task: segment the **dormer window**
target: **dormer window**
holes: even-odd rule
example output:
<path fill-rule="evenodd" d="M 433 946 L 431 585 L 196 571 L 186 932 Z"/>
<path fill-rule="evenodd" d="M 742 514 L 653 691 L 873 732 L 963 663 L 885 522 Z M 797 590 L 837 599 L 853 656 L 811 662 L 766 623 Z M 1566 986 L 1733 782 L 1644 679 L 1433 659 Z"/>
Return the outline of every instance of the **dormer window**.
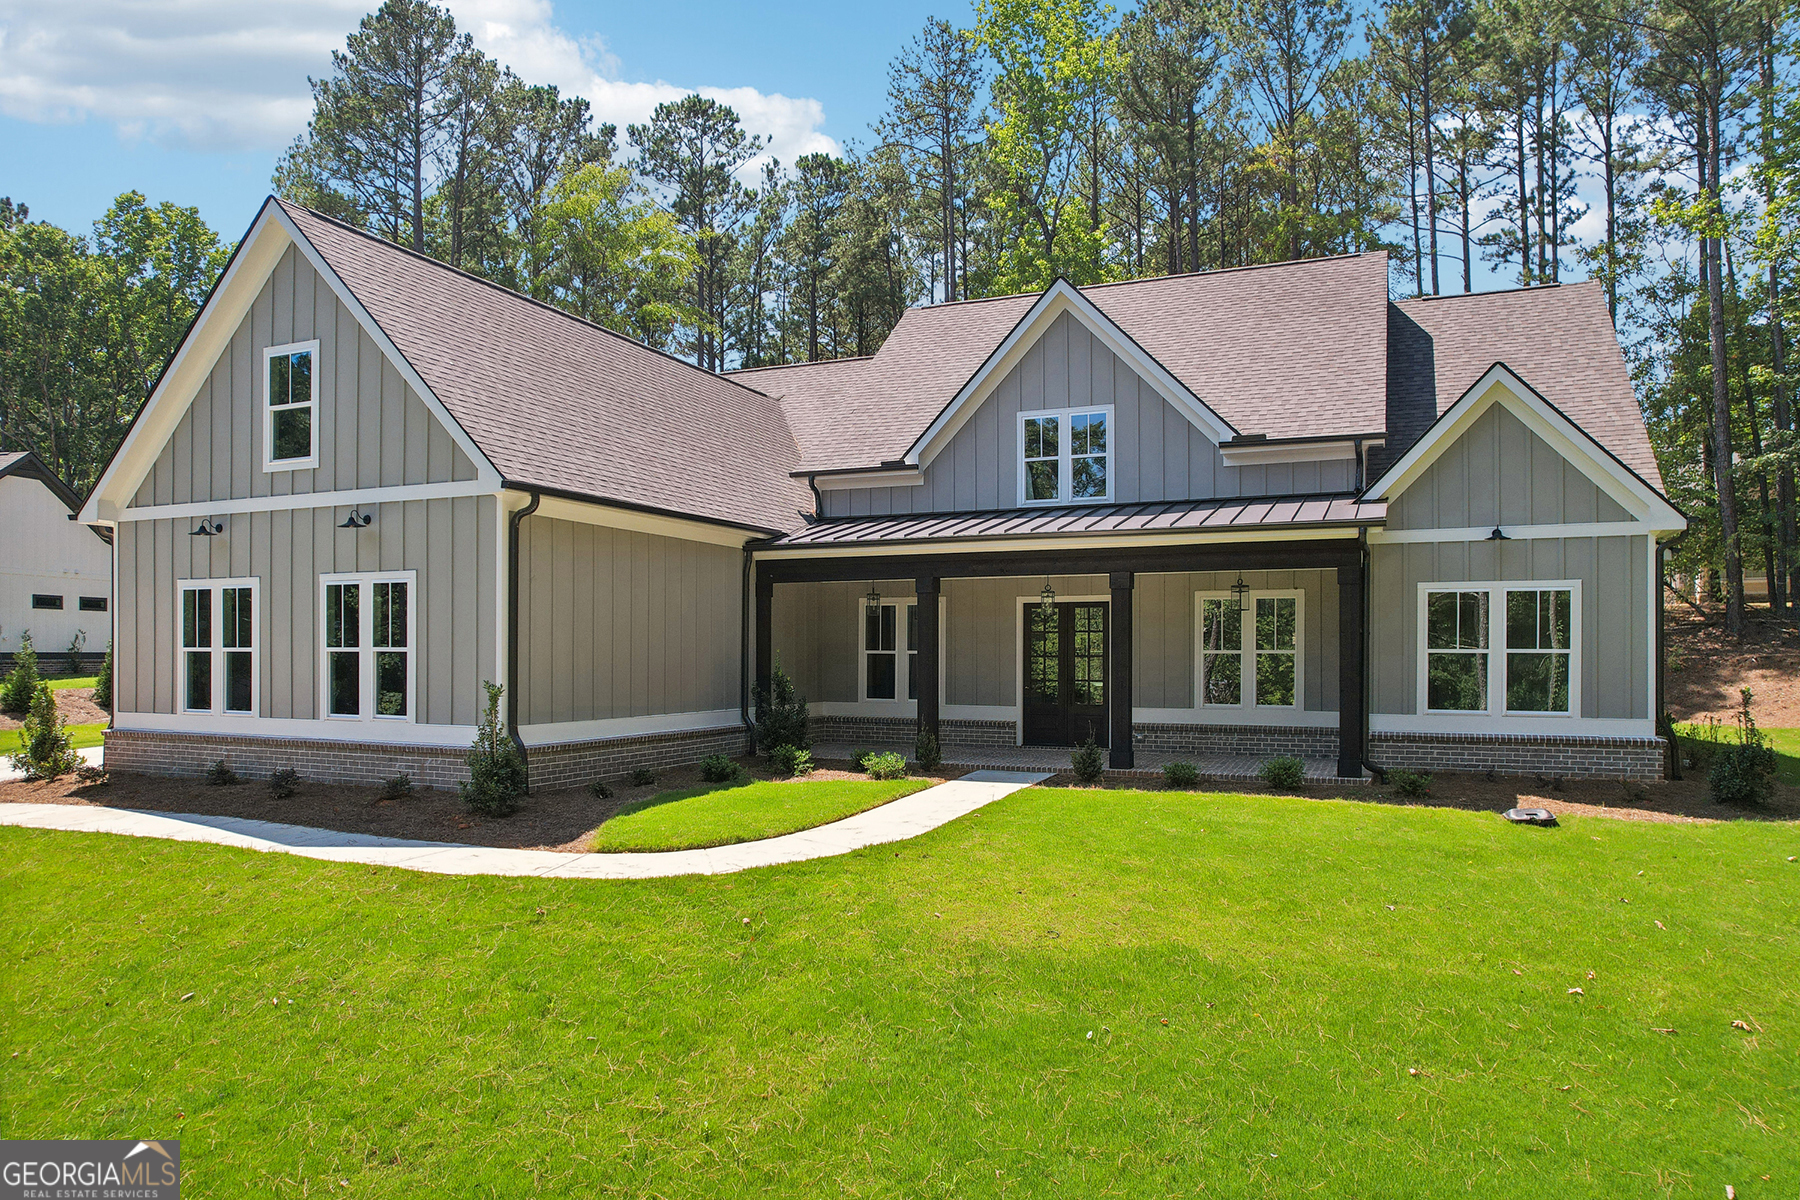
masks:
<path fill-rule="evenodd" d="M 1025 506 L 1105 501 L 1111 498 L 1110 430 L 1114 410 L 1109 406 L 1090 409 L 1039 410 L 1020 414 L 1020 504 Z"/>
<path fill-rule="evenodd" d="M 317 466 L 318 426 L 316 406 L 319 342 L 313 341 L 267 348 L 265 352 L 265 471 L 313 468 Z"/>

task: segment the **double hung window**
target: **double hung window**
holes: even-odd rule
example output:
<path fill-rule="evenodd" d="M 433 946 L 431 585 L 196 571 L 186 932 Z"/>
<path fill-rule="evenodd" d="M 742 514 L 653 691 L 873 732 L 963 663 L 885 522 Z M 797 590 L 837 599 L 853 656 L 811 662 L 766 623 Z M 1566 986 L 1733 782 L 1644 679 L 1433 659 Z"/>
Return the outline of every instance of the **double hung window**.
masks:
<path fill-rule="evenodd" d="M 180 640 L 177 678 L 180 706 L 185 712 L 219 712 L 234 715 L 255 715 L 257 697 L 257 644 L 256 581 L 252 579 L 186 581 L 180 584 Z"/>
<path fill-rule="evenodd" d="M 414 720 L 414 667 L 412 640 L 415 583 L 413 572 L 372 575 L 322 575 L 322 648 L 323 712 L 330 719 Z"/>
<path fill-rule="evenodd" d="M 1424 585 L 1421 590 L 1421 707 L 1432 714 L 1573 715 L 1577 711 L 1576 659 L 1578 583 Z"/>
<path fill-rule="evenodd" d="M 900 698 L 898 692 L 904 671 L 905 699 L 917 700 L 916 669 L 918 636 L 916 603 L 909 601 L 862 604 L 863 654 L 863 698 L 870 700 L 892 700 Z"/>
<path fill-rule="evenodd" d="M 1112 498 L 1110 449 L 1113 408 L 1109 407 L 1035 411 L 1020 415 L 1020 503 L 1026 505 L 1102 501 Z"/>
<path fill-rule="evenodd" d="M 265 352 L 265 398 L 264 461 L 266 470 L 302 469 L 317 466 L 318 429 L 317 390 L 319 343 L 315 341 L 267 348 Z"/>

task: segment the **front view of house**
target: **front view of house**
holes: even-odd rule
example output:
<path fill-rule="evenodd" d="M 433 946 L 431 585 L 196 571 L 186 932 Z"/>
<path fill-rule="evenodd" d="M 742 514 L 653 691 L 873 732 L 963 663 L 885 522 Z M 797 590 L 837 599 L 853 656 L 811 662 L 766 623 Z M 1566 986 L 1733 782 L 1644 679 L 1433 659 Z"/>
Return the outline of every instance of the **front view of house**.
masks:
<path fill-rule="evenodd" d="M 190 774 L 221 758 L 248 775 L 291 766 L 310 779 L 368 781 L 405 771 L 440 786 L 462 777 L 488 679 L 501 683 L 537 789 L 747 748 L 752 689 L 778 662 L 812 703 L 818 740 L 910 747 L 921 730 L 955 753 L 1099 741 L 1119 770 L 1177 757 L 1299 755 L 1348 780 L 1395 766 L 1653 777 L 1659 773 L 1659 546 L 1686 526 L 1668 502 L 1598 285 L 1390 302 L 1386 256 L 1367 254 L 912 309 L 874 357 L 714 374 L 295 206 L 270 199 L 79 517 L 113 528 L 116 715 L 105 752 L 113 769 Z"/>

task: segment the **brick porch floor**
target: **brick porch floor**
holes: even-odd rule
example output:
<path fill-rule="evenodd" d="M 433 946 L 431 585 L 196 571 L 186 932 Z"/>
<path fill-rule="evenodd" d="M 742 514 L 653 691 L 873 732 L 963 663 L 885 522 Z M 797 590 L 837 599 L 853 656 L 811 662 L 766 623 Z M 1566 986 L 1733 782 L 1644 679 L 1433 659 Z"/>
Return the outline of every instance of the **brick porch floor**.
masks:
<path fill-rule="evenodd" d="M 1204 781 L 1236 783 L 1258 783 L 1264 759 L 1252 756 L 1210 755 L 1186 755 L 1141 751 L 1136 754 L 1137 766 L 1127 771 L 1107 770 L 1108 779 L 1160 781 L 1164 765 L 1181 760 L 1193 763 Z M 1031 747 L 947 747 L 943 750 L 944 765 L 970 769 L 1068 771 L 1070 767 L 1070 751 L 1063 748 Z M 851 753 L 862 750 L 891 751 L 912 758 L 912 747 L 872 743 L 853 746 L 842 742 L 821 742 L 811 748 L 816 761 L 847 760 Z M 1336 775 L 1336 760 L 1327 758 L 1302 758 L 1308 783 L 1358 786 L 1368 782 L 1367 778 L 1342 778 Z"/>

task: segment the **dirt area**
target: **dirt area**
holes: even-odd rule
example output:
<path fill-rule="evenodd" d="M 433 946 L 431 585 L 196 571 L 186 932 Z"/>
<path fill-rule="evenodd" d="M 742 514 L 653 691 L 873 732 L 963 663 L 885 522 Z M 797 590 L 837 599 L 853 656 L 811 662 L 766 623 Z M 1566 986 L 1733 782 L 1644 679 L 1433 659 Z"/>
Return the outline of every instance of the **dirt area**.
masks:
<path fill-rule="evenodd" d="M 533 793 L 513 816 L 486 819 L 470 813 L 456 791 L 420 789 L 402 800 L 383 800 L 380 788 L 303 782 L 292 797 L 276 799 L 263 781 L 249 781 L 233 786 L 210 786 L 203 780 L 115 774 L 104 784 L 84 784 L 70 776 L 53 781 L 0 783 L 0 803 L 51 803 L 236 817 L 383 836 L 496 847 L 584 852 L 597 828 L 609 818 L 658 792 L 702 784 L 696 766 L 662 770 L 655 784 L 633 788 L 620 779 L 610 781 L 615 794 L 606 800 L 593 797 L 584 788 Z M 819 780 L 867 779 L 863 774 L 823 768 L 807 778 Z M 757 779 L 773 778 L 764 762 L 747 758 L 737 760 Z M 921 777 L 939 782 L 961 775 L 961 771 L 946 769 Z"/>
<path fill-rule="evenodd" d="M 93 688 L 69 688 L 53 691 L 59 710 L 68 725 L 102 723 L 110 720 L 110 715 L 93 702 Z M 21 720 L 8 714 L 0 714 L 0 730 L 16 729 L 21 726 Z"/>
<path fill-rule="evenodd" d="M 1690 607 L 1671 598 L 1666 609 L 1667 634 L 1666 701 L 1676 722 L 1701 721 L 1714 716 L 1729 724 L 1737 710 L 1740 688 L 1747 686 L 1753 691 L 1753 713 L 1759 725 L 1771 728 L 1800 728 L 1800 632 L 1791 624 L 1776 621 L 1761 607 L 1750 609 L 1746 635 L 1740 640 L 1724 632 L 1722 607 L 1709 607 L 1704 619 Z"/>

